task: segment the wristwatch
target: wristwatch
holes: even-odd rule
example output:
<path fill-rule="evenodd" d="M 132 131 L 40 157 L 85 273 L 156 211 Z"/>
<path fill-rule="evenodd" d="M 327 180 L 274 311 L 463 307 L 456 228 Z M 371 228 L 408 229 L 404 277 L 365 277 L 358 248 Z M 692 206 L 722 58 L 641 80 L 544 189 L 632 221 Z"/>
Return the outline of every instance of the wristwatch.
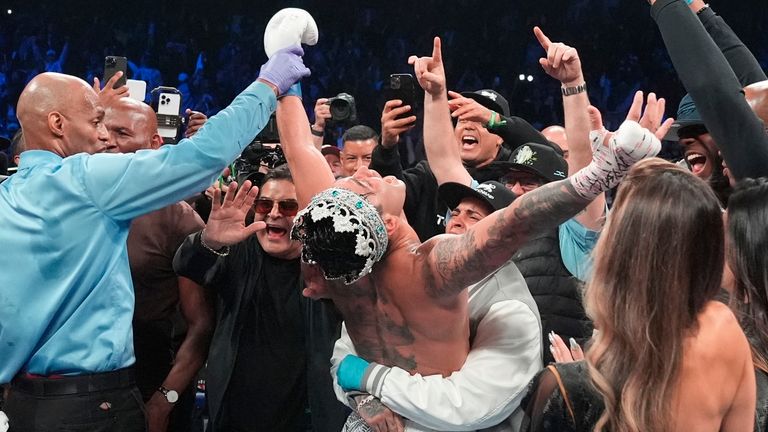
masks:
<path fill-rule="evenodd" d="M 565 96 L 569 96 L 578 94 L 586 91 L 586 82 L 582 84 L 577 86 L 571 87 L 561 87 L 562 95 Z"/>
<path fill-rule="evenodd" d="M 158 391 L 164 395 L 166 399 L 169 403 L 174 404 L 178 401 L 179 397 L 178 393 L 174 390 L 170 390 L 161 385 L 158 389 Z"/>

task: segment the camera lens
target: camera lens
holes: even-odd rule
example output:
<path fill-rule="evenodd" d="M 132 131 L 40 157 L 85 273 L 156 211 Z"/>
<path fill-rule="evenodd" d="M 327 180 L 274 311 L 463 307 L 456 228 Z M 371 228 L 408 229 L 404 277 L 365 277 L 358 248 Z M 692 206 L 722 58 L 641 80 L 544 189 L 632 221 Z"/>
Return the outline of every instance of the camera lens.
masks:
<path fill-rule="evenodd" d="M 393 89 L 400 89 L 401 85 L 401 82 L 400 77 L 396 76 L 392 76 L 391 79 L 390 87 Z"/>
<path fill-rule="evenodd" d="M 331 102 L 330 107 L 331 114 L 333 120 L 340 121 L 347 120 L 351 115 L 351 107 L 349 102 L 343 99 L 336 99 Z"/>
<path fill-rule="evenodd" d="M 115 66 L 116 64 L 116 59 L 113 57 L 107 57 L 106 60 L 106 65 L 109 66 Z"/>

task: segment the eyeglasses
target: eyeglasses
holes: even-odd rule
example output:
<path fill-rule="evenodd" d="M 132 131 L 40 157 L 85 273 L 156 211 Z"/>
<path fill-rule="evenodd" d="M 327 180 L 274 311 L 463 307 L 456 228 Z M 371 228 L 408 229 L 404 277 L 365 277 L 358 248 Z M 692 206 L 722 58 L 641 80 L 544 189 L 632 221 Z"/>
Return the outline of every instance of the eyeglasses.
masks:
<path fill-rule="evenodd" d="M 299 206 L 296 200 L 291 200 L 275 201 L 271 199 L 257 199 L 254 203 L 254 209 L 256 213 L 263 214 L 268 214 L 273 210 L 275 203 L 277 203 L 279 211 L 283 216 L 295 216 L 298 212 Z"/>
<path fill-rule="evenodd" d="M 543 185 L 544 183 L 541 179 L 531 176 L 521 176 L 509 175 L 511 176 L 506 176 L 501 179 L 501 183 L 505 184 L 505 185 L 509 190 L 516 185 L 514 184 L 519 184 L 521 188 L 527 192 L 535 189 Z"/>

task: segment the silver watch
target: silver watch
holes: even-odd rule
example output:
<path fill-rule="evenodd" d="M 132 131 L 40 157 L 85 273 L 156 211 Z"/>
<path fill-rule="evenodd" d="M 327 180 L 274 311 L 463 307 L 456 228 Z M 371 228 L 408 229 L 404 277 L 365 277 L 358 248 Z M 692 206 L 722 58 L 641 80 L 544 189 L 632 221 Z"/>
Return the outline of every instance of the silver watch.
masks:
<path fill-rule="evenodd" d="M 562 95 L 565 96 L 569 96 L 574 95 L 585 92 L 587 88 L 586 82 L 582 84 L 577 86 L 571 87 L 561 87 Z"/>
<path fill-rule="evenodd" d="M 174 390 L 170 390 L 161 385 L 158 389 L 159 392 L 161 392 L 169 403 L 174 404 L 178 401 L 179 397 L 178 392 Z"/>

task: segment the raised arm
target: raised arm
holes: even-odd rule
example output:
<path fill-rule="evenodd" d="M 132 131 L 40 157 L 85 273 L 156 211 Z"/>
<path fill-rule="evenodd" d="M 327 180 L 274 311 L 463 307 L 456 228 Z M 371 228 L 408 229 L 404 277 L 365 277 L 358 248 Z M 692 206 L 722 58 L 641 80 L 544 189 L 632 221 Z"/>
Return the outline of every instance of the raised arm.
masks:
<path fill-rule="evenodd" d="M 298 201 L 301 208 L 305 207 L 314 195 L 332 186 L 335 180 L 333 174 L 324 157 L 313 142 L 308 119 L 300 98 L 296 96 L 285 96 L 279 100 L 277 111 L 277 123 L 283 150 L 290 169 L 293 175 Z"/>
<path fill-rule="evenodd" d="M 432 56 L 419 58 L 415 56 L 409 57 L 409 63 L 414 65 L 416 77 L 421 87 L 425 90 L 424 109 L 424 143 L 428 161 L 438 183 L 454 182 L 467 185 L 471 185 L 472 179 L 462 164 L 458 144 L 455 139 L 452 125 L 446 88 L 446 79 L 442 59 L 440 38 L 435 37 Z"/>
<path fill-rule="evenodd" d="M 635 121 L 626 121 L 615 134 L 609 137 L 607 147 L 597 153 L 590 164 L 567 179 L 545 185 L 523 195 L 506 208 L 498 211 L 483 219 L 461 236 L 445 236 L 437 238 L 421 247 L 430 247 L 429 260 L 434 278 L 433 283 L 426 287 L 430 295 L 437 298 L 453 296 L 471 284 L 478 281 L 511 258 L 517 250 L 529 239 L 564 222 L 574 216 L 604 191 L 616 186 L 635 162 L 658 153 L 661 148 L 659 138 Z M 657 133 L 665 133 L 666 129 L 660 129 Z"/>
<path fill-rule="evenodd" d="M 202 128 L 192 137 L 181 140 L 178 145 L 164 146 L 157 150 L 138 151 L 132 154 L 99 154 L 91 156 L 77 155 L 82 161 L 83 181 L 88 192 L 98 208 L 116 220 L 124 221 L 187 198 L 208 187 L 219 175 L 222 169 L 233 160 L 266 124 L 275 108 L 275 95 L 283 93 L 298 80 L 309 74 L 301 59 L 302 49 L 298 46 L 278 52 L 262 68 L 259 80 L 248 87 L 226 108 L 208 120 Z"/>
<path fill-rule="evenodd" d="M 727 23 L 718 15 L 702 0 L 693 0 L 688 7 L 695 13 L 723 54 L 739 80 L 740 84 L 745 87 L 751 84 L 768 79 L 758 61 Z"/>
<path fill-rule="evenodd" d="M 534 34 L 546 53 L 546 57 L 539 60 L 542 67 L 547 74 L 560 81 L 563 91 L 563 102 L 566 133 L 570 150 L 568 162 L 569 175 L 573 175 L 591 162 L 592 158 L 592 149 L 590 138 L 589 100 L 586 88 L 586 83 L 583 73 L 579 56 L 576 49 L 561 43 L 553 43 L 543 32 L 539 27 L 534 27 Z M 593 230 L 599 230 L 603 224 L 605 209 L 605 194 L 601 194 L 588 205 L 585 210 L 576 217 L 577 221 L 587 228 Z"/>
<path fill-rule="evenodd" d="M 652 5 L 651 12 L 658 26 L 672 61 L 680 79 L 693 99 L 708 130 L 717 144 L 730 171 L 737 180 L 746 177 L 759 177 L 768 175 L 768 136 L 765 132 L 763 123 L 753 112 L 744 98 L 742 86 L 724 57 L 699 21 L 682 0 L 651 0 Z"/>

